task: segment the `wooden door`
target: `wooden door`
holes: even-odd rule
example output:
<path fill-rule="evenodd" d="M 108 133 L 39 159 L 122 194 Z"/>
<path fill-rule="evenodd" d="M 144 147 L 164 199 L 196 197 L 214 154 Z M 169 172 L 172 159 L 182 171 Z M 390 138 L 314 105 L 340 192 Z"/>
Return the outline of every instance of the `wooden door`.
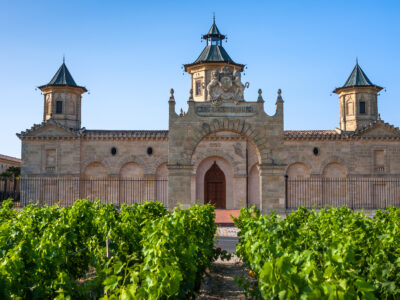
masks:
<path fill-rule="evenodd" d="M 222 170 L 218 166 L 215 161 L 214 163 L 206 173 L 204 183 L 204 203 L 209 203 L 214 204 L 216 208 L 221 209 L 226 209 L 226 187 L 225 176 Z"/>

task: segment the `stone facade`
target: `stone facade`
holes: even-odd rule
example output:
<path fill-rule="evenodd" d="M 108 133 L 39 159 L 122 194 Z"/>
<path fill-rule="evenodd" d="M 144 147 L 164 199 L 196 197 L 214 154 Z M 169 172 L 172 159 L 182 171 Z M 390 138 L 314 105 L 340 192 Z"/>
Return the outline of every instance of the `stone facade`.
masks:
<path fill-rule="evenodd" d="M 20 167 L 21 165 L 21 160 L 17 158 L 4 155 L 1 155 L 0 153 L 0 174 L 4 172 L 10 167 L 12 166 L 16 167 Z"/>
<path fill-rule="evenodd" d="M 51 82 L 41 88 L 44 92 L 44 113 L 43 122 L 18 135 L 22 142 L 22 177 L 27 178 L 34 177 L 95 179 L 168 178 L 168 204 L 171 208 L 177 205 L 187 206 L 208 202 L 205 196 L 207 172 L 215 162 L 224 175 L 225 209 L 238 209 L 246 205 L 256 205 L 264 211 L 284 209 L 284 173 L 288 174 L 290 178 L 324 177 L 329 178 L 367 177 L 375 176 L 386 177 L 400 176 L 400 130 L 382 121 L 377 110 L 377 94 L 380 88 L 367 81 L 360 83 L 358 69 L 349 84 L 335 90 L 339 97 L 340 113 L 338 130 L 284 131 L 284 102 L 279 89 L 276 104 L 276 113 L 271 116 L 265 113 L 261 90 L 258 98 L 247 102 L 243 97 L 243 90 L 249 85 L 241 83 L 240 74 L 244 65 L 234 63 L 227 54 L 216 58 L 215 54 L 207 56 L 210 51 L 225 53 L 221 41 L 224 37 L 214 26 L 204 38 L 210 41 L 196 63 L 185 65 L 185 69 L 192 77 L 187 112 L 176 113 L 173 89 L 169 99 L 169 131 L 145 131 L 88 130 L 81 127 L 81 95 L 87 90 L 70 80 L 64 81 L 57 74 L 68 71 L 64 63 Z"/>

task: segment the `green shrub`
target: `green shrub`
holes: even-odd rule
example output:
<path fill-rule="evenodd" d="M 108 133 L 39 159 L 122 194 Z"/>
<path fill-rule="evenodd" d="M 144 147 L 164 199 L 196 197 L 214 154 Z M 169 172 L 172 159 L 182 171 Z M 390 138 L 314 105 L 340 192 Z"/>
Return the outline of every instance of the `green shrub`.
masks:
<path fill-rule="evenodd" d="M 192 297 L 199 284 L 205 270 L 214 258 L 214 236 L 216 229 L 214 222 L 214 208 L 210 206 L 195 206 L 186 210 L 176 209 L 170 214 L 160 202 L 154 202 L 118 207 L 111 204 L 103 204 L 86 200 L 77 200 L 72 207 L 64 208 L 30 205 L 19 211 L 14 210 L 11 201 L 4 201 L 0 209 L 0 299 L 21 298 L 37 299 L 58 298 L 93 298 L 116 299 L 120 297 L 139 299 L 187 298 Z M 106 252 L 107 240 L 109 247 L 109 257 Z"/>
<path fill-rule="evenodd" d="M 377 212 L 373 219 L 361 213 L 352 212 L 346 207 L 325 209 L 318 212 L 301 207 L 295 212 L 280 221 L 276 214 L 262 216 L 256 208 L 242 209 L 239 217 L 234 222 L 240 229 L 237 253 L 254 273 L 257 284 L 251 292 L 254 297 L 261 297 L 265 299 L 296 299 L 300 298 L 321 299 L 336 299 L 375 298 L 396 299 L 400 297 L 400 208 L 391 208 Z"/>

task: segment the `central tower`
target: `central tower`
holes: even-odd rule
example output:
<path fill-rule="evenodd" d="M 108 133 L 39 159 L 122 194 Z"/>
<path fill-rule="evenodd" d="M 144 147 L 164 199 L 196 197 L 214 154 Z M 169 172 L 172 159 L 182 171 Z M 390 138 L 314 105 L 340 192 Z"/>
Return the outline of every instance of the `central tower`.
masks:
<path fill-rule="evenodd" d="M 258 98 L 250 101 L 244 99 L 244 89 L 250 85 L 241 83 L 241 73 L 245 65 L 235 63 L 221 45 L 226 36 L 221 34 L 215 23 L 215 19 L 208 33 L 203 36 L 207 43 L 201 54 L 193 63 L 184 65 L 186 70 L 191 76 L 191 91 L 188 101 L 188 111 L 177 114 L 175 108 L 175 100 L 172 89 L 169 101 L 168 164 L 168 207 L 174 207 L 179 204 L 184 207 L 192 205 L 198 202 L 196 195 L 202 193 L 216 201 L 217 207 L 225 208 L 228 201 L 231 205 L 236 200 L 244 204 L 246 191 L 245 174 L 239 174 L 235 181 L 241 191 L 238 198 L 226 198 L 226 184 L 223 170 L 215 170 L 205 177 L 206 186 L 203 191 L 198 192 L 198 186 L 193 176 L 197 171 L 195 167 L 195 154 L 197 150 L 202 151 L 198 146 L 203 140 L 222 132 L 230 132 L 240 136 L 252 145 L 255 149 L 259 179 L 259 203 L 263 212 L 284 208 L 284 170 L 286 165 L 285 161 L 283 139 L 284 135 L 283 126 L 283 100 L 279 89 L 275 114 L 271 116 L 265 113 L 263 100 L 260 88 Z M 221 157 L 228 155 L 222 148 L 216 148 L 214 154 Z M 208 156 L 208 151 L 204 151 L 204 155 Z"/>
<path fill-rule="evenodd" d="M 203 35 L 202 37 L 206 42 L 206 46 L 196 60 L 192 63 L 184 65 L 185 71 L 191 75 L 191 88 L 193 91 L 193 95 L 194 101 L 203 102 L 210 100 L 207 90 L 207 86 L 212 79 L 212 72 L 216 70 L 222 70 L 223 67 L 227 67 L 230 72 L 238 71 L 242 72 L 245 65 L 234 62 L 223 47 L 222 43 L 226 36 L 221 34 L 215 22 L 215 16 L 211 27 L 207 34 Z"/>

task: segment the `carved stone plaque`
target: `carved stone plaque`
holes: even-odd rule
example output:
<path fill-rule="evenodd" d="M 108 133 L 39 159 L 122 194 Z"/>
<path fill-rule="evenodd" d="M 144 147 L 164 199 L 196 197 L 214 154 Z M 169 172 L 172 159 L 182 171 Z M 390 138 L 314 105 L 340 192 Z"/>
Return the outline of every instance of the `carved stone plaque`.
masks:
<path fill-rule="evenodd" d="M 200 116 L 219 117 L 247 117 L 255 115 L 257 111 L 257 107 L 254 103 L 242 102 L 239 106 L 232 103 L 224 103 L 219 106 L 215 106 L 210 103 L 195 103 L 195 110 L 196 114 Z"/>

